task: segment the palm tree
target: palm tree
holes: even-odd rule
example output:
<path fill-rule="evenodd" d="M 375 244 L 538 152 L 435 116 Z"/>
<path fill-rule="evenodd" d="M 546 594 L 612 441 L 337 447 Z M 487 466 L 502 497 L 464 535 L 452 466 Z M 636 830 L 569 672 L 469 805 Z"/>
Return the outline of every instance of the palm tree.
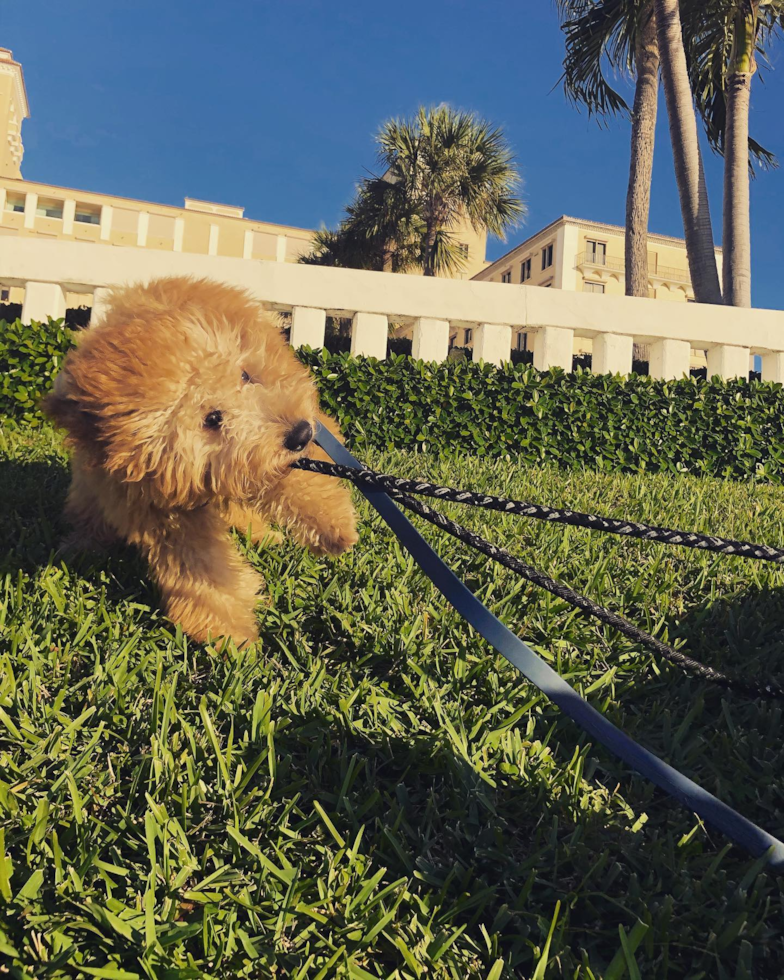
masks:
<path fill-rule="evenodd" d="M 383 125 L 377 137 L 382 175 L 363 179 L 337 230 L 317 232 L 311 252 L 299 260 L 303 263 L 403 272 L 418 268 L 427 276 L 454 274 L 464 268 L 464 255 L 453 229 L 466 217 L 476 229 L 485 229 L 501 238 L 525 213 L 524 206 L 514 192 L 520 180 L 509 148 L 501 131 L 473 115 L 442 106 L 428 110 L 422 107 L 412 120 L 393 120 Z"/>
<path fill-rule="evenodd" d="M 627 296 L 648 296 L 648 265 L 647 248 L 651 182 L 659 80 L 659 56 L 653 0 L 558 0 L 566 42 L 563 81 L 567 96 L 577 105 L 584 105 L 590 114 L 602 116 L 630 110 L 626 101 L 608 82 L 603 69 L 605 60 L 612 69 L 636 75 L 634 103 L 631 112 L 631 150 L 626 206 L 625 251 L 625 286 Z"/>
<path fill-rule="evenodd" d="M 421 224 L 387 182 L 378 177 L 361 181 L 354 199 L 345 209 L 345 216 L 336 230 L 322 229 L 314 235 L 311 251 L 299 259 L 302 264 L 334 266 L 369 270 L 401 272 L 408 271 L 417 262 L 416 233 Z"/>
<path fill-rule="evenodd" d="M 629 111 L 624 98 L 606 81 L 604 64 L 616 71 L 636 73 L 635 103 L 632 112 L 632 147 L 626 223 L 626 288 L 629 295 L 646 295 L 647 223 L 656 106 L 657 72 L 659 58 L 653 0 L 558 0 L 566 42 L 563 79 L 567 96 L 578 105 L 586 105 L 590 114 L 605 115 Z M 685 51 L 693 95 L 711 147 L 721 154 L 732 144 L 732 159 L 725 164 L 724 265 L 725 302 L 739 304 L 737 280 L 746 283 L 746 302 L 750 301 L 748 286 L 750 279 L 745 135 L 751 174 L 756 163 L 765 168 L 775 166 L 775 157 L 748 134 L 748 98 L 728 99 L 728 92 L 745 91 L 730 83 L 746 55 L 750 31 L 735 30 L 744 8 L 756 17 L 757 49 L 763 51 L 783 19 L 784 0 L 681 0 Z M 736 37 L 745 38 L 746 46 L 734 42 Z M 731 115 L 726 109 L 732 101 Z"/>
<path fill-rule="evenodd" d="M 336 230 L 323 228 L 315 232 L 311 244 L 311 251 L 300 256 L 298 260 L 300 264 L 373 270 L 383 268 L 381 257 L 368 245 L 367 241 L 353 234 L 350 229 L 342 225 Z"/>
<path fill-rule="evenodd" d="M 366 241 L 376 253 L 379 261 L 376 267 L 383 271 L 407 272 L 417 267 L 419 259 L 419 243 L 422 233 L 423 223 L 411 200 L 406 199 L 386 176 L 365 178 L 360 183 L 355 200 L 346 209 L 344 224 L 357 239 Z M 450 272 L 451 268 L 439 267 L 439 272 Z"/>
<path fill-rule="evenodd" d="M 745 307 L 751 307 L 751 250 L 749 181 L 754 168 L 748 157 L 766 167 L 775 166 L 774 156 L 749 137 L 750 86 L 757 67 L 757 55 L 764 52 L 780 26 L 784 26 L 784 0 L 704 0 L 699 4 L 692 4 L 686 15 L 686 34 L 690 38 L 692 86 L 700 95 L 698 103 L 711 145 L 724 155 L 723 242 L 723 290 L 725 304 Z"/>
<path fill-rule="evenodd" d="M 647 2 L 641 10 L 636 37 L 634 59 L 637 70 L 634 101 L 632 114 L 630 168 L 626 204 L 625 225 L 626 294 L 632 296 L 648 297 L 648 230 L 655 133 L 657 115 L 660 61 L 654 8 L 652 2 Z"/>
<path fill-rule="evenodd" d="M 523 218 L 525 207 L 515 193 L 520 180 L 510 150 L 501 130 L 472 114 L 440 106 L 432 109 L 421 107 L 413 119 L 391 120 L 383 125 L 377 137 L 379 160 L 385 169 L 383 177 L 408 212 L 416 215 L 421 223 L 418 262 L 425 276 L 435 276 L 440 268 L 454 267 L 460 253 L 452 231 L 460 220 L 467 218 L 477 230 L 484 229 L 501 238 Z"/>
<path fill-rule="evenodd" d="M 654 6 L 662 73 L 676 176 L 692 283 L 697 302 L 722 303 L 714 246 L 706 183 L 698 139 L 696 119 L 683 39 L 679 0 L 654 0 Z"/>

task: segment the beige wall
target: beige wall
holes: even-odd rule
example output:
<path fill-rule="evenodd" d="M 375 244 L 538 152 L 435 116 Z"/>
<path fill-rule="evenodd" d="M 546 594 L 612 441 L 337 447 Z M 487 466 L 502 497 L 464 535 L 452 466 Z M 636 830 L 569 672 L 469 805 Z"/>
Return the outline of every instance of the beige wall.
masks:
<path fill-rule="evenodd" d="M 175 207 L 17 179 L 0 178 L 0 236 L 10 234 L 29 237 L 109 244 L 120 247 L 141 248 L 295 262 L 302 252 L 308 250 L 313 232 L 307 229 L 250 220 L 230 214 L 203 211 L 201 202 L 190 202 L 188 207 Z M 45 208 L 53 209 L 53 216 L 47 216 Z M 20 206 L 26 207 L 23 213 L 14 209 Z"/>
<path fill-rule="evenodd" d="M 625 291 L 624 256 L 624 230 L 618 227 L 562 217 L 476 274 L 474 278 L 481 281 L 502 282 L 510 272 L 512 284 L 521 282 L 521 264 L 531 257 L 531 277 L 525 284 L 570 289 L 587 292 L 591 291 L 591 284 L 595 284 L 608 295 L 623 295 Z M 685 243 L 680 240 L 652 234 L 649 238 L 650 297 L 671 302 L 685 302 L 693 298 Z M 554 246 L 553 269 L 541 269 L 542 250 L 552 242 Z M 605 246 L 603 260 L 593 258 L 601 253 L 601 246 Z M 721 249 L 716 249 L 717 261 L 721 265 Z M 598 250 L 592 249 L 591 242 L 597 243 Z"/>
<path fill-rule="evenodd" d="M 649 242 L 648 255 L 651 297 L 668 301 L 685 302 L 694 298 L 685 245 L 670 244 L 652 236 Z M 606 263 L 603 267 L 586 261 L 578 263 L 583 285 L 586 281 L 604 284 L 606 293 L 613 295 L 623 295 L 625 291 L 624 260 L 624 235 L 604 231 L 600 228 L 593 230 L 578 227 L 578 255 L 584 260 L 589 259 L 592 252 L 590 242 L 605 244 L 606 250 Z"/>
<path fill-rule="evenodd" d="M 486 250 L 487 234 L 485 230 L 478 231 L 466 220 L 462 220 L 453 231 L 454 237 L 460 242 L 468 246 L 468 253 L 464 269 L 459 273 L 449 278 L 471 279 L 485 267 L 486 262 L 485 258 Z"/>
<path fill-rule="evenodd" d="M 11 75 L 3 73 L 0 76 L 0 134 L 8 134 L 12 124 L 11 116 L 13 99 L 12 97 L 14 81 Z M 20 169 L 16 160 L 12 159 L 8 138 L 3 138 L 0 142 L 0 176 L 6 176 L 15 177 L 20 175 Z"/>
<path fill-rule="evenodd" d="M 550 287 L 555 284 L 557 253 L 557 228 L 549 227 L 507 253 L 504 257 L 480 269 L 473 278 L 479 281 L 504 282 L 504 275 L 511 275 L 511 284 L 522 284 L 522 264 L 531 259 L 531 277 L 523 284 Z M 553 264 L 542 269 L 542 250 L 553 244 Z"/>

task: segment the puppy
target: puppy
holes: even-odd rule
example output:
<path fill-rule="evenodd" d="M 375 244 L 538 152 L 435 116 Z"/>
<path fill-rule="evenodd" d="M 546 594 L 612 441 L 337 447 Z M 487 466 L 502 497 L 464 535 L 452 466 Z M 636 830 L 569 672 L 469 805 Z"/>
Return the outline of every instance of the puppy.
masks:
<path fill-rule="evenodd" d="M 241 290 L 207 280 L 163 278 L 146 285 L 113 290 L 102 322 L 81 334 L 78 345 L 67 357 L 43 408 L 64 429 L 75 456 L 65 514 L 75 530 L 70 542 L 84 549 L 122 539 L 141 550 L 160 589 L 166 615 L 196 641 L 231 637 L 238 645 L 258 638 L 255 610 L 262 579 L 238 554 L 228 534 L 229 525 L 248 532 L 257 543 L 269 534 L 269 521 L 286 525 L 296 540 L 318 554 L 340 555 L 357 541 L 356 520 L 349 492 L 334 479 L 289 468 L 301 454 L 328 459 L 312 441 L 317 420 L 339 436 L 336 424 L 320 412 L 313 380 L 294 355 L 272 317 Z"/>

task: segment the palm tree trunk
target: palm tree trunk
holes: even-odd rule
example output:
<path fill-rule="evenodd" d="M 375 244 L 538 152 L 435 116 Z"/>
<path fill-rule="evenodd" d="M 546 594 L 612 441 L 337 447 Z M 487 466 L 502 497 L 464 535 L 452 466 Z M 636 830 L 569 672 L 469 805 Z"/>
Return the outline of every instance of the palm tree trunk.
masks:
<path fill-rule="evenodd" d="M 632 120 L 630 166 L 626 206 L 625 257 L 625 288 L 627 296 L 648 297 L 648 227 L 659 79 L 659 54 L 653 0 L 651 0 L 642 15 L 643 21 L 635 52 L 637 75 Z"/>
<path fill-rule="evenodd" d="M 423 275 L 432 277 L 435 276 L 435 256 L 434 251 L 437 229 L 434 221 L 430 221 L 427 226 L 424 244 L 423 269 Z"/>
<path fill-rule="evenodd" d="M 751 9 L 744 14 L 740 11 L 735 19 L 731 63 L 726 85 L 726 119 L 724 157 L 723 243 L 723 282 L 724 300 L 727 305 L 751 308 L 751 261 L 748 141 L 751 79 L 755 69 L 754 47 L 756 32 L 756 4 Z"/>
<path fill-rule="evenodd" d="M 717 268 L 706 186 L 698 138 L 696 120 L 688 74 L 682 35 L 679 0 L 655 0 L 656 21 L 663 80 L 675 169 L 685 234 L 687 254 L 695 297 L 698 302 L 720 304 L 722 300 Z"/>

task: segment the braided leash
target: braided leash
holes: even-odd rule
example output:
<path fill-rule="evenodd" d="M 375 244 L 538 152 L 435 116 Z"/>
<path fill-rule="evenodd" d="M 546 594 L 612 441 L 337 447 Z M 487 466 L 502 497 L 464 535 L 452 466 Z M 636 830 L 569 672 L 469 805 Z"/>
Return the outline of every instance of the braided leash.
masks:
<path fill-rule="evenodd" d="M 541 505 L 437 485 L 429 482 L 409 480 L 380 473 L 366 469 L 355 470 L 350 467 L 304 458 L 292 464 L 296 468 L 342 478 L 385 492 L 399 491 L 526 517 L 544 521 L 591 529 L 655 542 L 753 559 L 784 563 L 784 549 L 747 542 L 587 514 L 567 509 L 556 509 Z"/>
<path fill-rule="evenodd" d="M 402 485 L 429 496 L 472 504 L 490 509 L 511 513 L 526 513 L 511 507 L 526 508 L 536 506 L 434 485 L 382 475 L 366 469 L 358 470 L 349 467 L 303 458 L 293 463 L 293 468 L 348 479 L 355 483 L 381 490 L 409 510 L 522 577 L 639 643 L 685 671 L 730 690 L 755 698 L 784 699 L 784 689 L 772 682 L 749 682 L 725 674 L 667 645 L 623 618 L 567 586 L 555 581 L 519 559 L 505 549 L 495 545 L 436 510 L 402 492 Z M 781 560 L 767 554 L 779 550 L 770 548 L 701 535 L 697 535 L 617 521 L 612 521 L 617 525 L 655 531 L 665 531 L 668 535 L 704 539 L 719 546 L 691 544 L 685 546 L 700 548 L 767 560 Z M 730 551 L 720 545 L 743 546 L 745 551 Z M 682 544 L 686 542 L 669 538 L 667 544 Z M 570 511 L 553 513 L 587 517 Z M 764 555 L 754 554 L 750 549 L 765 551 Z M 561 523 L 578 523 L 550 517 Z M 663 541 L 662 537 L 649 537 L 650 540 Z M 607 520 L 602 518 L 589 518 L 595 521 Z M 548 511 L 552 509 L 542 507 L 537 510 Z M 632 536 L 641 537 L 647 536 L 639 533 Z M 422 485 L 429 490 L 420 491 Z M 615 533 L 627 533 L 618 529 Z"/>
<path fill-rule="evenodd" d="M 361 482 L 356 485 L 370 505 L 380 516 L 422 572 L 457 613 L 510 664 L 591 738 L 610 753 L 661 789 L 689 812 L 695 813 L 755 857 L 764 857 L 771 869 L 784 873 L 784 843 L 693 781 L 630 737 L 595 708 L 487 608 L 440 558 L 386 493 L 366 488 Z M 318 426 L 316 442 L 333 460 L 356 469 L 363 469 L 362 465 L 326 428 Z"/>

